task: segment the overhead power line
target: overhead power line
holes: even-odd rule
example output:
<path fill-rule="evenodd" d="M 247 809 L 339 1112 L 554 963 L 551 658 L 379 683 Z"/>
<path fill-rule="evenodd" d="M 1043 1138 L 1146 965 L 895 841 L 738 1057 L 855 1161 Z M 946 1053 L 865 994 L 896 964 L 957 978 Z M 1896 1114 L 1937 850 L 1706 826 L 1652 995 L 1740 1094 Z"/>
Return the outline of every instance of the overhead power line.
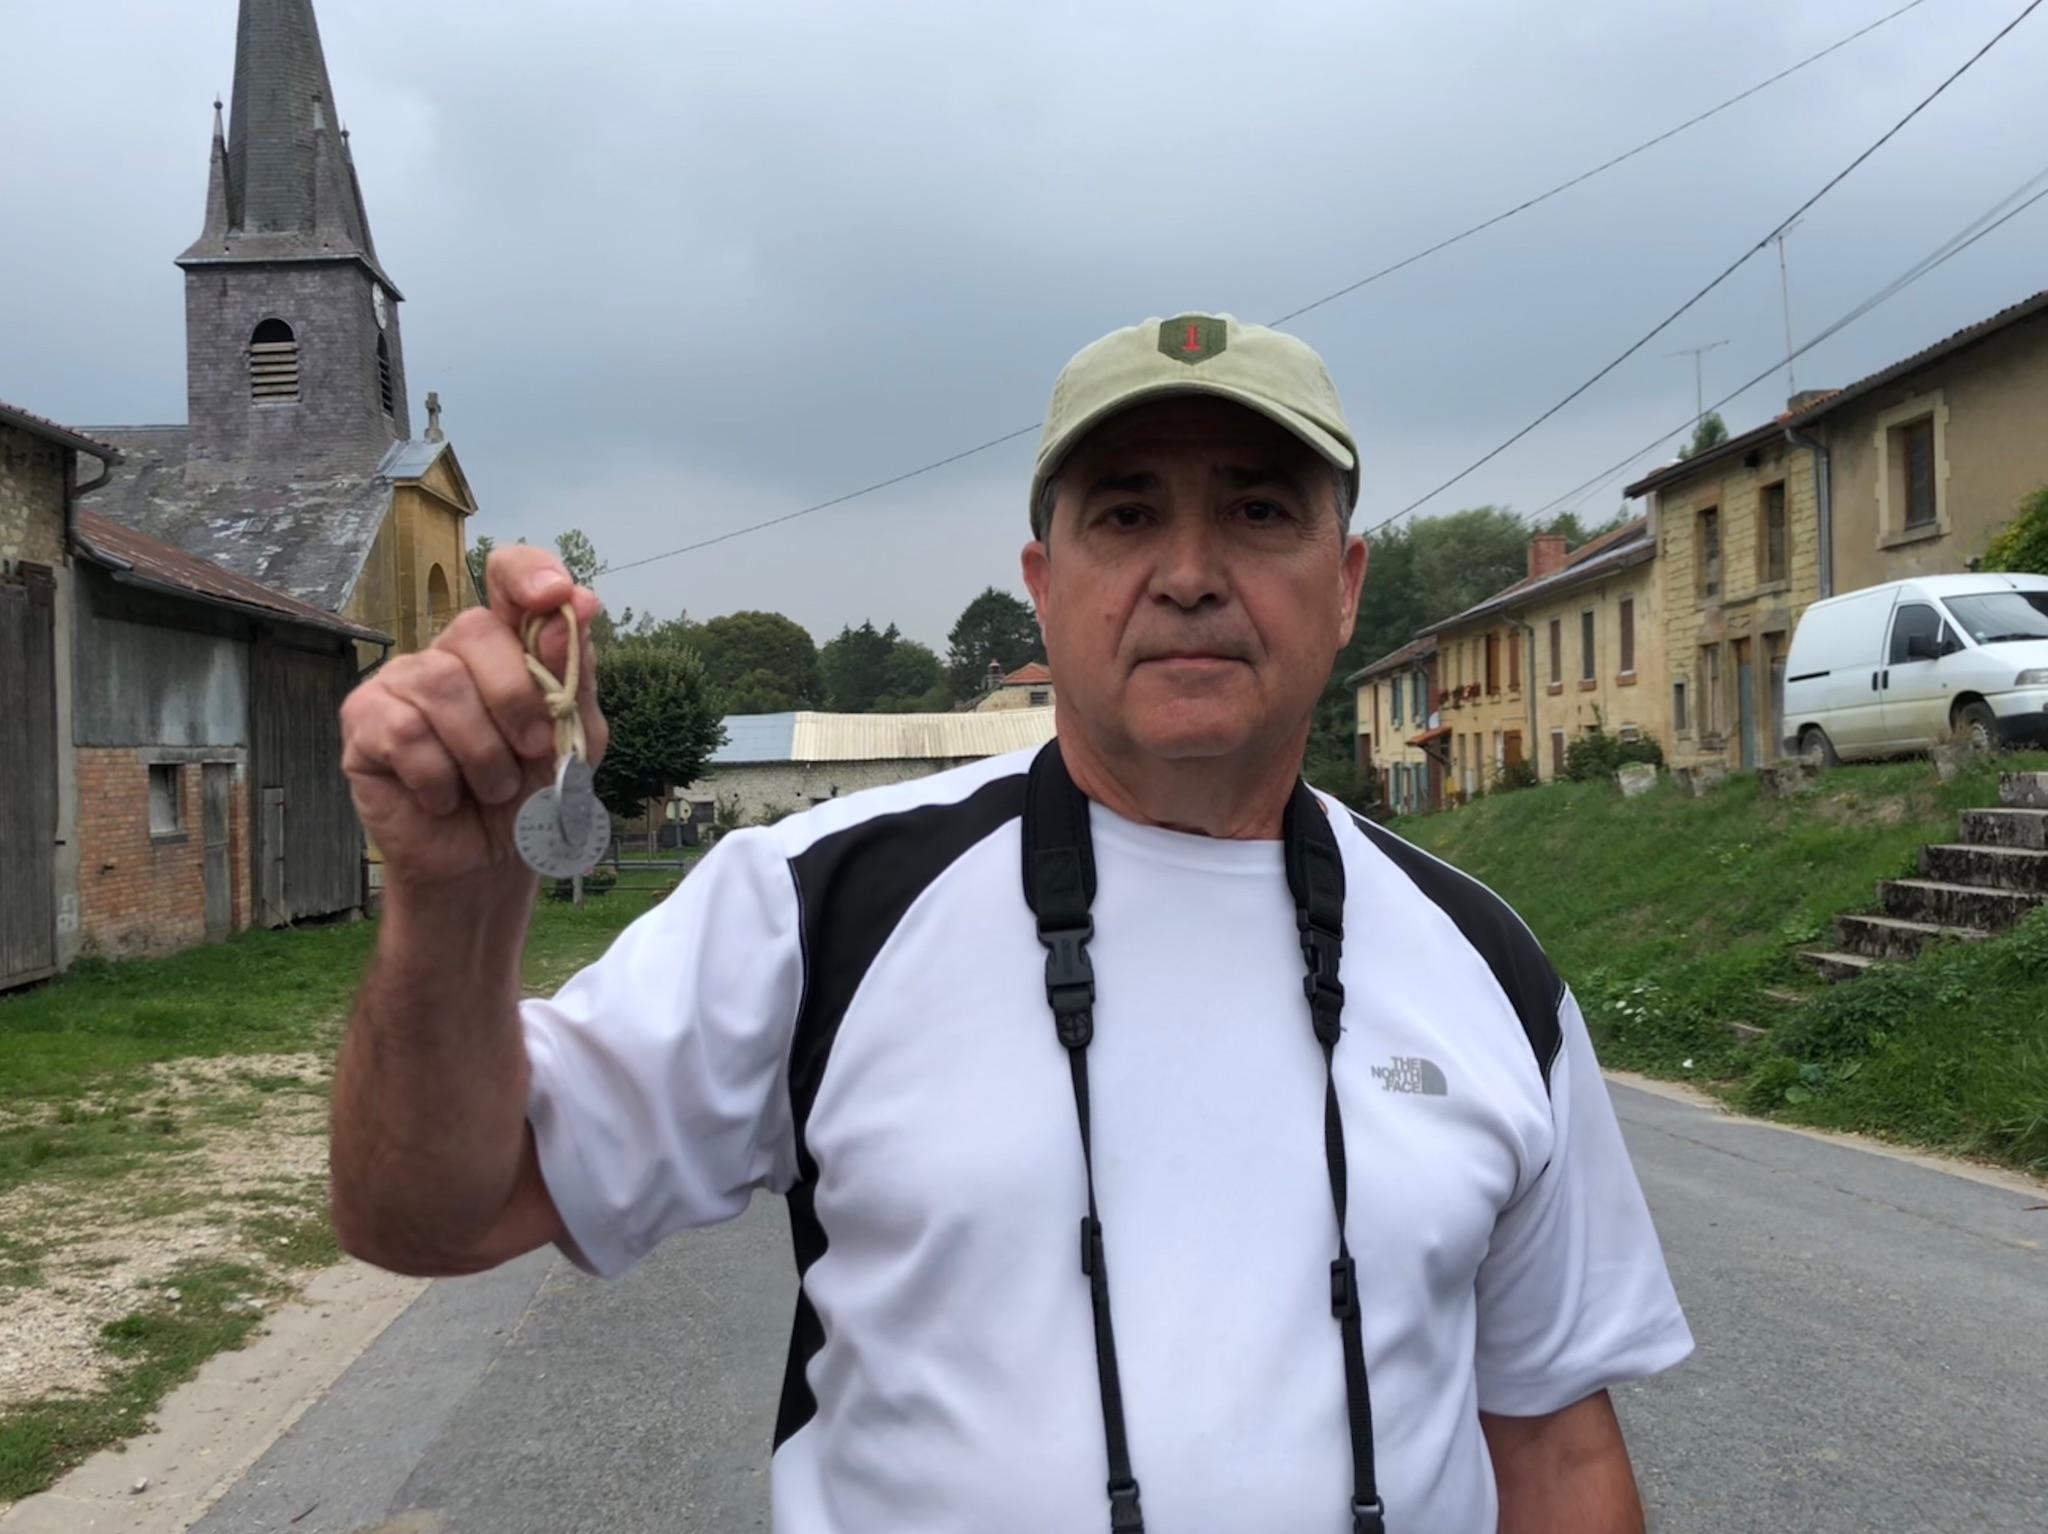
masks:
<path fill-rule="evenodd" d="M 1732 274 L 1768 245 L 1900 132 L 2040 6 L 2044 0 L 2033 0 L 1890 128 L 1705 285 L 1595 373 L 1508 438 L 1423 495 L 1369 529 L 1376 532 L 1416 510 L 1478 470 L 1544 424 L 1604 379 L 1722 284 Z"/>
<path fill-rule="evenodd" d="M 1928 2 L 1924 0 L 1910 0 L 1905 4 L 1708 109 L 1548 189 L 1267 322 L 1274 328 L 1380 281 L 1556 197 L 1701 124 L 1846 47 Z M 1042 423 L 1032 423 L 971 447 L 823 501 L 706 539 L 628 562 L 603 566 L 599 574 L 615 573 L 689 553 L 826 510 L 972 457 L 1038 430 Z"/>
<path fill-rule="evenodd" d="M 2044 169 L 1912 266 L 1796 348 L 1706 408 L 1719 410 L 1773 375 L 2036 204 L 2048 198 L 2048 169 Z M 1532 523 L 1570 503 L 1577 503 L 1627 472 L 1642 459 L 1685 431 L 1695 423 L 1689 421 L 1664 433 L 1629 456 L 1540 507 L 1526 519 Z"/>

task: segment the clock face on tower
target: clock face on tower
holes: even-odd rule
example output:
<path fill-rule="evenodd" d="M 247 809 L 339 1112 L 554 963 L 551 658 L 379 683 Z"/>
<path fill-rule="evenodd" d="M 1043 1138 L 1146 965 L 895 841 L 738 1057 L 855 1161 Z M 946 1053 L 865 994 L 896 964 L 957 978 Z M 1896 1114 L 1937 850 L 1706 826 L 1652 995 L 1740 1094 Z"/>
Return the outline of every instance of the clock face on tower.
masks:
<path fill-rule="evenodd" d="M 388 312 L 386 294 L 380 284 L 372 283 L 372 300 L 374 316 L 380 330 L 386 328 L 388 323 Z"/>

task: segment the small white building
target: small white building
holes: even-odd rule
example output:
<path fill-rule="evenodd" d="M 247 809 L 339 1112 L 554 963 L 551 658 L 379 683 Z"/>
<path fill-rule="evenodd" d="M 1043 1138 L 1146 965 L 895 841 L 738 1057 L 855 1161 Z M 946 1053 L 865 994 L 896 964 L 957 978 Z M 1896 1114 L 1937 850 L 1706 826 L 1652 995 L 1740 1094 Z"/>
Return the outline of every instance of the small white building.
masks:
<path fill-rule="evenodd" d="M 1054 709 L 1024 707 L 988 711 L 900 714 L 844 714 L 801 712 L 725 717 L 726 743 L 712 757 L 704 777 L 673 792 L 672 822 L 716 823 L 721 828 L 768 822 L 857 790 L 923 777 L 958 765 L 1044 744 L 1054 735 Z"/>

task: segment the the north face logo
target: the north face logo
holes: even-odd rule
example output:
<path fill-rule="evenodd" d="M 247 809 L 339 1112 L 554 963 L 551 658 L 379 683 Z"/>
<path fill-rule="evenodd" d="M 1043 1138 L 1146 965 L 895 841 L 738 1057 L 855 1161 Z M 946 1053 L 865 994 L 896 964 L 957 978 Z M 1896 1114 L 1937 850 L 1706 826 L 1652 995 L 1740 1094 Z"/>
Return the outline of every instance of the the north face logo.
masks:
<path fill-rule="evenodd" d="M 1439 1096 L 1447 1096 L 1447 1081 L 1440 1067 L 1426 1058 L 1396 1056 L 1385 1066 L 1371 1066 L 1371 1075 L 1389 1092 Z"/>

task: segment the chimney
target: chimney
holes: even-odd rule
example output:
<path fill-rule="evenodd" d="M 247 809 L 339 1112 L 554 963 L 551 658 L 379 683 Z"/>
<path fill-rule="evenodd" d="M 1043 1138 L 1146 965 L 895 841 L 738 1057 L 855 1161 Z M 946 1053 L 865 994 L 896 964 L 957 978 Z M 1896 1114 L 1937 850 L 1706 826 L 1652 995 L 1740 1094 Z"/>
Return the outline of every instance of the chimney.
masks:
<path fill-rule="evenodd" d="M 1562 534 L 1542 534 L 1531 538 L 1528 551 L 1528 579 L 1533 580 L 1555 573 L 1565 566 L 1567 554 L 1567 540 Z"/>
<path fill-rule="evenodd" d="M 997 660 L 990 660 L 984 684 L 984 691 L 992 692 L 1000 687 L 1006 673 L 1002 665 Z"/>

